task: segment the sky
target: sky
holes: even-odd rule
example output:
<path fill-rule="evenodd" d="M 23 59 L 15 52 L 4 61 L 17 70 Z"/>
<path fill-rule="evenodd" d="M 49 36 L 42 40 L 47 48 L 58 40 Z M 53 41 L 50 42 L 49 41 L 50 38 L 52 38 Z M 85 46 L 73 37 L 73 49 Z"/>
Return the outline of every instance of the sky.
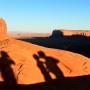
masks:
<path fill-rule="evenodd" d="M 79 29 L 90 30 L 90 0 L 0 0 L 0 17 L 2 18 L 6 21 L 7 25 L 8 31 L 16 31 L 27 32 L 44 33 L 49 33 L 53 31 L 55 29 Z"/>

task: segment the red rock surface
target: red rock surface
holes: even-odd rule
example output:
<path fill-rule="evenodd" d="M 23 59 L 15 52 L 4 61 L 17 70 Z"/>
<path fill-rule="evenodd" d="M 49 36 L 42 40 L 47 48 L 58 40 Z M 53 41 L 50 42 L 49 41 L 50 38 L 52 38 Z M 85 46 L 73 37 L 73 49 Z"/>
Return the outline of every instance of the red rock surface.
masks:
<path fill-rule="evenodd" d="M 38 52 L 42 51 L 45 55 L 46 57 L 50 57 L 59 61 L 58 62 L 56 65 L 60 70 L 60 73 L 61 71 L 63 77 L 72 77 L 86 75 L 90 74 L 90 59 L 81 55 L 62 50 L 52 49 L 39 46 L 32 44 L 17 40 L 11 38 L 10 40 L 9 38 L 8 44 L 4 47 L 0 48 L 1 53 L 3 50 L 15 64 L 13 65 L 11 65 L 13 71 L 16 79 L 17 81 L 17 83 L 22 84 L 32 84 L 41 82 L 45 82 L 45 79 L 43 74 L 37 64 L 37 60 L 34 58 L 34 54 L 35 55 L 39 56 Z M 53 78 L 51 79 L 57 78 L 53 72 L 53 71 L 49 73 L 51 78 Z M 43 61 L 43 62 L 48 59 L 45 58 L 40 58 L 39 60 Z M 52 60 L 51 63 L 48 63 L 53 65 L 50 67 L 54 67 Z M 46 64 L 44 64 L 44 68 L 46 69 Z M 3 81 L 2 77 L 0 80 L 1 81 Z"/>
<path fill-rule="evenodd" d="M 79 35 L 90 36 L 90 30 L 68 30 L 68 33 L 67 30 L 63 30 L 61 31 L 65 34 L 63 35 Z"/>
<path fill-rule="evenodd" d="M 5 22 L 1 17 L 0 19 L 0 41 L 4 40 L 5 39 L 9 38 L 9 36 L 7 34 L 7 27 Z"/>
<path fill-rule="evenodd" d="M 7 29 L 5 21 L 1 18 L 0 19 L 0 34 L 6 34 L 7 33 Z"/>
<path fill-rule="evenodd" d="M 0 35 L 2 35 L 3 40 L 0 41 L 0 81 L 3 81 L 7 83 L 27 84 L 33 84 L 47 81 L 51 79 L 55 79 L 67 77 L 74 77 L 78 76 L 89 75 L 90 73 L 90 58 L 88 58 L 82 55 L 75 53 L 74 53 L 67 51 L 55 49 L 52 49 L 36 45 L 17 40 L 8 36 L 1 34 Z M 1 28 L 1 31 L 4 33 L 6 33 L 2 31 L 4 30 L 6 30 Z"/>
<path fill-rule="evenodd" d="M 63 29 L 59 30 L 53 30 L 56 31 L 58 34 L 60 30 L 60 34 L 62 31 L 62 34 L 65 36 L 77 35 L 90 36 L 90 30 L 68 30 Z"/>

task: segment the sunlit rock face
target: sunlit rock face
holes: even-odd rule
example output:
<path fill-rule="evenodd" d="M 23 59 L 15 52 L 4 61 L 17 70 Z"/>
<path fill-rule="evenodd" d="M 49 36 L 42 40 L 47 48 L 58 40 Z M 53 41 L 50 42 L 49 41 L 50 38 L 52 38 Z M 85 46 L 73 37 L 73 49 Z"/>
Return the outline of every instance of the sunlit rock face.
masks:
<path fill-rule="evenodd" d="M 63 29 L 59 30 L 53 30 L 52 35 L 52 37 L 56 37 L 67 36 L 78 35 L 90 37 L 90 30 L 66 30 Z"/>
<path fill-rule="evenodd" d="M 0 44 L 1 42 L 2 41 L 8 39 L 9 37 L 7 33 L 7 28 L 6 23 L 1 17 L 0 19 Z"/>
<path fill-rule="evenodd" d="M 0 20 L 0 34 L 6 34 L 7 32 L 7 28 L 6 23 L 1 17 Z"/>
<path fill-rule="evenodd" d="M 64 33 L 63 34 L 68 36 L 69 35 L 80 35 L 89 37 L 90 35 L 90 30 L 60 30 Z"/>

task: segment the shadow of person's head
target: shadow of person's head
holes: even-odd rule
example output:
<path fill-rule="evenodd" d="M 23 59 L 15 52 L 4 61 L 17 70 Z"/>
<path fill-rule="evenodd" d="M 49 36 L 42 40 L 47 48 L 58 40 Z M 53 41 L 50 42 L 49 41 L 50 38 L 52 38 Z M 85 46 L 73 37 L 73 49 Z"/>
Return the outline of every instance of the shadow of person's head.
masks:
<path fill-rule="evenodd" d="M 43 51 L 39 51 L 38 54 L 41 58 L 45 58 L 46 56 L 44 52 Z"/>
<path fill-rule="evenodd" d="M 38 57 L 35 53 L 33 56 L 36 60 L 39 60 L 39 55 Z"/>
<path fill-rule="evenodd" d="M 1 51 L 1 56 L 4 57 L 9 57 L 7 53 L 5 51 Z"/>
<path fill-rule="evenodd" d="M 15 63 L 9 56 L 5 51 L 1 51 L 0 54 L 1 52 L 1 56 L 0 60 L 5 63 L 8 64 L 15 64 Z"/>

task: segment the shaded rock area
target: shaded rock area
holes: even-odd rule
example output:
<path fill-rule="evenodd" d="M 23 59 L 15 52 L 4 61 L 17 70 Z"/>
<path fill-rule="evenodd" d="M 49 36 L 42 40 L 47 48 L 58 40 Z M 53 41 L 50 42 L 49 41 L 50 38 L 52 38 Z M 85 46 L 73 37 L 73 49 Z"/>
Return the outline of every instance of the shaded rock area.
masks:
<path fill-rule="evenodd" d="M 27 35 L 27 37 L 22 38 L 21 39 L 19 35 L 19 38 L 16 37 L 17 39 L 31 43 L 42 46 L 50 48 L 53 48 L 57 49 L 70 51 L 76 53 L 78 53 L 87 57 L 90 58 L 90 52 L 89 54 L 90 48 L 90 37 L 85 36 L 81 35 L 77 35 L 67 36 L 62 36 L 64 35 L 60 36 L 60 34 L 57 35 L 56 33 L 53 37 L 53 35 L 46 37 L 32 37 L 32 38 Z M 22 34 L 21 36 L 22 37 Z"/>
<path fill-rule="evenodd" d="M 63 37 L 63 32 L 59 30 L 53 30 L 51 37 L 58 38 L 59 37 Z"/>

